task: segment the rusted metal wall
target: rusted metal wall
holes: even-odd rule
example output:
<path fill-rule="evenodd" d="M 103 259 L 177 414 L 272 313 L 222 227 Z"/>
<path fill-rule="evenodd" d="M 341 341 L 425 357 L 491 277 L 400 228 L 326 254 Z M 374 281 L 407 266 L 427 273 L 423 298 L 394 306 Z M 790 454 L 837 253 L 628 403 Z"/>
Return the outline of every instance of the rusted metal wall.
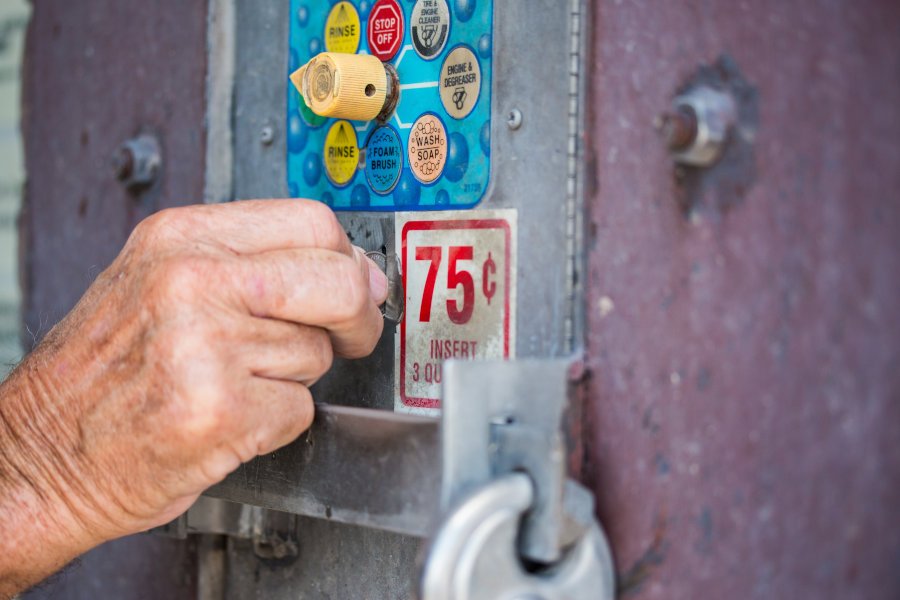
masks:
<path fill-rule="evenodd" d="M 168 206 L 202 201 L 205 152 L 206 2 L 173 0 L 96 0 L 90 1 L 36 0 L 27 40 L 23 107 L 28 183 L 21 225 L 26 349 L 71 308 L 93 279 L 116 255 L 135 224 L 150 212 Z M 145 535 L 111 544 L 92 553 L 31 597 L 76 598 L 193 598 L 195 569 L 189 544 Z M 114 176 L 111 160 L 120 143 L 142 132 L 154 133 L 161 140 L 164 163 L 158 184 L 140 195 L 129 194 Z"/>
<path fill-rule="evenodd" d="M 594 7 L 591 125 L 585 136 L 590 155 L 589 387 L 586 472 L 598 495 L 600 514 L 612 538 L 624 598 L 796 598 L 887 599 L 900 597 L 900 205 L 900 5 L 894 1 L 701 1 L 653 2 L 598 0 Z M 711 64 L 724 53 L 755 89 L 758 117 L 752 156 L 730 157 L 708 174 L 685 172 L 678 178 L 652 123 L 701 63 Z"/>

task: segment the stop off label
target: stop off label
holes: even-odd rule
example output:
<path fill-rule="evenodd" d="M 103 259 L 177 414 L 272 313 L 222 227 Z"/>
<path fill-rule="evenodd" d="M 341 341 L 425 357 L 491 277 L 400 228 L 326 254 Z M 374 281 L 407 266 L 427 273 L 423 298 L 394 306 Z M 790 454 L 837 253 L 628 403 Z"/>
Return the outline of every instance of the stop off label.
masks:
<path fill-rule="evenodd" d="M 367 39 L 370 51 L 375 56 L 385 62 L 394 58 L 401 47 L 403 36 L 403 11 L 394 0 L 379 0 L 372 9 L 369 17 Z"/>
<path fill-rule="evenodd" d="M 406 302 L 398 339 L 395 385 L 397 389 L 395 409 L 402 412 L 433 413 L 439 409 L 444 360 L 492 360 L 515 357 L 516 265 L 517 213 L 513 210 L 436 213 L 424 218 L 412 213 L 397 214 L 396 231 Z"/>

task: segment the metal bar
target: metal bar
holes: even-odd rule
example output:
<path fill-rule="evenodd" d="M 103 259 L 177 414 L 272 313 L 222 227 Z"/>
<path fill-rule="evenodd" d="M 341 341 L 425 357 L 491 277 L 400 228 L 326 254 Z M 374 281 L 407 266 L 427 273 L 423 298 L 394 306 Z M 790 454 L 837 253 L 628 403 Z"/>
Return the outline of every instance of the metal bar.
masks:
<path fill-rule="evenodd" d="M 205 495 L 291 513 L 422 537 L 430 533 L 439 511 L 440 479 L 439 420 L 382 411 L 320 404 L 313 427 L 289 447 L 245 464 L 221 483 L 208 490 Z"/>

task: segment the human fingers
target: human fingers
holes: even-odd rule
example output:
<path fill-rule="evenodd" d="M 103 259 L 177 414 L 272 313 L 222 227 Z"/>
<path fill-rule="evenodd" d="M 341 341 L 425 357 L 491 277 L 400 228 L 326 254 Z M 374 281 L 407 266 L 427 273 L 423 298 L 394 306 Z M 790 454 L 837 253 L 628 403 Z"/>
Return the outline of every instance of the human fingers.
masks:
<path fill-rule="evenodd" d="M 225 437 L 222 443 L 231 447 L 241 462 L 246 462 L 257 456 L 270 453 L 292 442 L 312 424 L 315 410 L 311 394 L 308 388 L 301 383 L 257 377 L 252 377 L 246 380 L 240 400 L 239 412 L 237 416 L 238 430 Z"/>
<path fill-rule="evenodd" d="M 241 363 L 246 365 L 252 375 L 271 379 L 295 381 L 309 386 L 316 382 L 331 366 L 334 352 L 329 334 L 325 329 L 280 320 L 248 317 L 242 327 L 246 330 L 238 336 L 241 341 L 237 350 L 241 356 Z"/>
<path fill-rule="evenodd" d="M 275 251 L 257 255 L 235 262 L 237 273 L 236 287 L 239 299 L 250 314 L 323 328 L 328 331 L 336 354 L 344 357 L 355 358 L 370 354 L 382 333 L 383 319 L 377 304 L 383 302 L 387 292 L 387 278 L 364 257 L 355 252 L 352 258 L 336 252 L 318 249 Z"/>
<path fill-rule="evenodd" d="M 287 200 L 248 200 L 212 205 L 197 205 L 170 209 L 154 214 L 139 225 L 136 234 L 137 238 L 190 240 L 194 244 L 203 244 L 221 248 L 237 254 L 250 254 L 292 248 L 322 248 L 351 256 L 354 250 L 334 213 L 323 203 L 310 200 L 291 199 Z"/>

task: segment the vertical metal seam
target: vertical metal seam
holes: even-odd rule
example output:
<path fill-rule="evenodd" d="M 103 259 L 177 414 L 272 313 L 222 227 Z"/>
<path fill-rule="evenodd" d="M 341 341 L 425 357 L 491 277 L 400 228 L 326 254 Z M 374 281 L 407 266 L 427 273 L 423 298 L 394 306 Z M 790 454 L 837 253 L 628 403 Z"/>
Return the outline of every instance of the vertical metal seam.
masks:
<path fill-rule="evenodd" d="M 564 327 L 565 348 L 569 354 L 576 350 L 576 333 L 582 320 L 579 314 L 578 292 L 582 286 L 576 279 L 579 274 L 581 262 L 583 235 L 581 229 L 583 221 L 582 210 L 583 206 L 580 181 L 582 148 L 579 138 L 582 124 L 582 112 L 580 104 L 582 85 L 581 77 L 583 41 L 582 31 L 584 26 L 582 0 L 570 0 L 570 29 L 568 111 L 568 143 L 566 199 L 566 311 Z"/>
<path fill-rule="evenodd" d="M 218 203 L 231 200 L 233 193 L 233 137 L 232 114 L 236 56 L 236 39 L 235 0 L 209 0 L 207 30 L 206 136 L 206 145 L 204 187 L 204 203 Z"/>

